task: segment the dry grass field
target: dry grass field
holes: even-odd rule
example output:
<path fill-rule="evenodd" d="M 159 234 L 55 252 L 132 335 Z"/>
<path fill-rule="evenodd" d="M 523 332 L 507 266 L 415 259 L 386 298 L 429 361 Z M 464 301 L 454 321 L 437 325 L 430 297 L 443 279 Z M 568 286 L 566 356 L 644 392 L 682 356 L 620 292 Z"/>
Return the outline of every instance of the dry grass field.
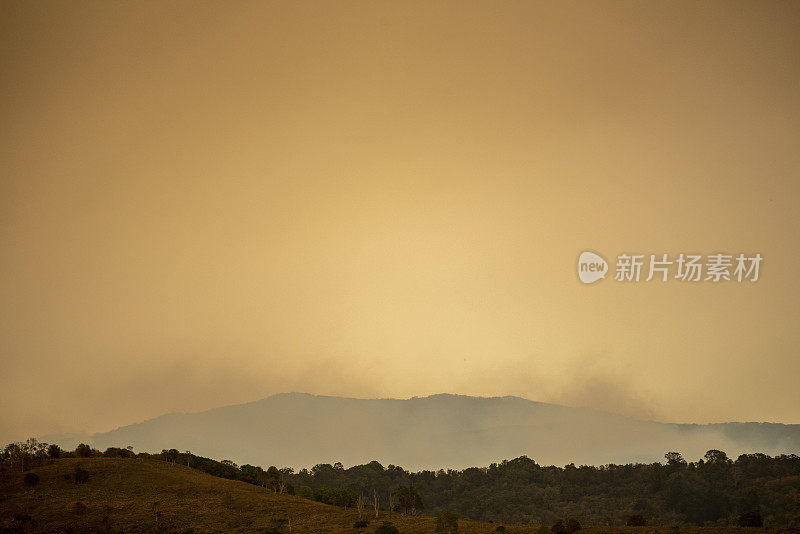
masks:
<path fill-rule="evenodd" d="M 339 508 L 288 495 L 278 495 L 261 487 L 211 476 L 180 465 L 147 459 L 72 458 L 47 461 L 27 472 L 36 474 L 40 481 L 32 485 L 25 483 L 23 473 L 6 467 L 0 470 L 0 532 L 172 532 L 195 533 L 230 532 L 256 533 L 283 532 L 318 534 L 327 533 L 360 532 L 353 527 L 358 518 L 357 510 Z M 378 518 L 368 509 L 363 513 L 371 522 L 362 532 L 373 532 L 382 521 L 390 521 L 403 533 L 434 533 L 435 519 L 429 516 L 407 516 L 381 511 Z M 676 528 L 588 527 L 583 530 L 588 534 L 675 534 Z M 496 532 L 497 524 L 460 520 L 458 531 L 463 534 Z M 720 534 L 724 531 L 746 531 L 751 529 L 693 528 L 679 530 L 684 533 Z M 507 533 L 539 533 L 539 526 L 504 525 Z M 89 472 L 88 482 L 75 484 L 75 469 L 79 466 Z"/>

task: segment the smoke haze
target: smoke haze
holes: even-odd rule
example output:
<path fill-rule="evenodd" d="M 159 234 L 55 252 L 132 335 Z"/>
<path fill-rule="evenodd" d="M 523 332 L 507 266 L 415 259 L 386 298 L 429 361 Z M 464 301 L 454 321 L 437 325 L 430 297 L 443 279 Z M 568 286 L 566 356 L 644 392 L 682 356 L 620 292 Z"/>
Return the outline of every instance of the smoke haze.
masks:
<path fill-rule="evenodd" d="M 443 392 L 485 396 L 511 395 L 671 422 L 764 421 L 800 423 L 798 389 L 800 220 L 797 216 L 800 126 L 800 5 L 786 2 L 524 2 L 195 3 L 7 2 L 0 6 L 0 323 L 0 442 L 57 432 L 100 432 L 170 412 L 203 410 L 292 391 L 365 398 L 423 396 Z M 759 253 L 765 258 L 758 283 L 578 283 L 575 258 L 588 248 L 612 260 L 617 253 Z"/>

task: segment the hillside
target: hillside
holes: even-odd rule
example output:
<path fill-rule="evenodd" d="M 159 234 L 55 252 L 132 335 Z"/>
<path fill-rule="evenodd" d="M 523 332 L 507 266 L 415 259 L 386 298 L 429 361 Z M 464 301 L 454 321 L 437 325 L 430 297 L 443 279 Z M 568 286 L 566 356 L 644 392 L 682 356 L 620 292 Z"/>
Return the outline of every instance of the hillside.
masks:
<path fill-rule="evenodd" d="M 68 458 L 49 460 L 25 473 L 35 473 L 40 479 L 35 485 L 25 485 L 23 472 L 0 466 L 0 532 L 137 532 L 212 533 L 232 532 L 247 533 L 305 533 L 309 534 L 371 532 L 385 520 L 391 521 L 402 534 L 431 533 L 435 531 L 435 519 L 428 516 L 409 516 L 381 511 L 377 520 L 367 508 L 363 514 L 371 520 L 366 530 L 354 529 L 358 514 L 356 509 L 330 506 L 291 495 L 279 495 L 258 486 L 211 476 L 181 465 L 152 459 Z M 704 528 L 610 527 L 583 526 L 585 534 L 673 534 L 677 532 L 703 534 L 743 533 L 762 529 L 708 527 Z M 496 531 L 498 524 L 462 520 L 458 521 L 458 532 L 465 534 L 488 534 Z M 536 525 L 504 525 L 505 532 L 515 534 L 551 532 Z M 89 472 L 86 483 L 76 484 L 74 475 L 77 466 Z M 772 532 L 800 532 L 797 528 L 771 528 Z"/>
<path fill-rule="evenodd" d="M 358 517 L 358 511 L 326 505 L 290 495 L 279 495 L 258 486 L 211 476 L 181 465 L 148 459 L 70 458 L 49 461 L 28 471 L 41 479 L 35 486 L 25 486 L 21 472 L 0 468 L 0 530 L 25 523 L 12 518 L 28 516 L 33 520 L 37 532 L 85 531 L 138 532 L 268 532 L 272 529 L 282 532 L 293 532 L 321 533 L 354 532 L 353 525 Z M 433 532 L 434 519 L 426 516 L 412 517 L 381 511 L 378 524 L 373 515 L 369 531 L 385 519 L 389 519 L 405 533 Z M 490 525 L 461 521 L 460 533 L 491 532 Z M 76 485 L 73 474 L 78 465 L 90 473 L 88 482 Z M 517 527 L 509 532 L 533 532 L 532 528 Z M 85 511 L 79 511 L 78 501 L 85 505 Z"/>
<path fill-rule="evenodd" d="M 732 458 L 744 452 L 760 452 L 773 455 L 800 452 L 800 426 L 768 423 L 725 423 L 709 425 L 681 425 L 638 420 L 595 410 L 535 402 L 516 397 L 491 398 L 445 395 L 406 399 L 356 399 L 292 393 L 272 396 L 259 401 L 188 414 L 174 413 L 85 438 L 97 449 L 132 446 L 137 450 L 155 452 L 171 447 L 214 458 L 227 458 L 242 464 L 309 467 L 322 462 L 338 462 L 354 465 L 376 460 L 416 470 L 478 466 L 525 455 L 544 465 L 628 463 L 662 461 L 665 451 L 679 451 L 688 459 L 698 459 L 709 449 L 725 450 Z M 42 440 L 74 449 L 75 439 L 48 435 Z"/>

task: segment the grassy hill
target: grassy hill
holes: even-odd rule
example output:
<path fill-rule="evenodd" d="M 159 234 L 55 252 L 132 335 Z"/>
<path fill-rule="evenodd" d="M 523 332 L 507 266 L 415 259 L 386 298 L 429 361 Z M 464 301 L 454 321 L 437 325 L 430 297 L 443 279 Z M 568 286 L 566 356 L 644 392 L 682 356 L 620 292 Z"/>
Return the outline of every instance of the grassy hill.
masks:
<path fill-rule="evenodd" d="M 29 516 L 35 523 L 36 531 L 55 532 L 67 531 L 154 532 L 265 532 L 322 533 L 357 532 L 353 527 L 358 518 L 358 510 L 339 508 L 288 495 L 279 495 L 258 486 L 211 476 L 181 465 L 148 459 L 69 458 L 49 461 L 26 472 L 36 474 L 41 481 L 32 486 L 24 484 L 24 473 L 6 468 L 0 471 L 0 525 L 7 527 L 24 523 L 13 517 Z M 368 509 L 363 512 L 371 521 L 365 532 L 370 532 L 384 520 L 390 520 L 404 533 L 434 532 L 435 519 L 427 516 L 412 517 L 381 511 L 378 521 Z M 459 532 L 470 533 L 493 532 L 497 525 L 460 521 Z M 78 465 L 90 473 L 86 483 L 76 485 L 74 473 Z M 510 528 L 509 532 L 535 532 L 533 527 Z"/>
<path fill-rule="evenodd" d="M 39 532 L 257 532 L 328 533 L 359 532 L 353 526 L 358 518 L 358 510 L 340 508 L 289 495 L 278 495 L 271 491 L 251 484 L 214 477 L 181 465 L 151 459 L 68 458 L 48 461 L 24 473 L 5 467 L 0 470 L 0 531 Z M 373 532 L 382 521 L 389 520 L 403 533 L 433 533 L 436 519 L 428 516 L 407 516 L 381 511 L 377 520 L 368 507 L 363 513 L 371 522 L 364 532 Z M 675 533 L 678 529 L 589 527 L 583 530 L 588 534 Z M 463 534 L 494 532 L 499 525 L 460 520 L 458 531 Z M 505 525 L 508 533 L 540 533 L 538 526 Z M 749 529 L 693 528 L 681 532 L 700 531 L 709 534 Z M 80 485 L 74 481 L 77 467 L 89 472 L 88 480 Z M 26 485 L 24 478 L 27 473 L 36 474 L 40 481 Z"/>

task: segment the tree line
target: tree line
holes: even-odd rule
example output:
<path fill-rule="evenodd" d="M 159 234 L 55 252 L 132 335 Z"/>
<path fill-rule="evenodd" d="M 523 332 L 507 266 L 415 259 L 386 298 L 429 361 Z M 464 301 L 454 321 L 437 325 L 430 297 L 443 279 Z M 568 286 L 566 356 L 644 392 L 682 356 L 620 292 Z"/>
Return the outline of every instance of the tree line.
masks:
<path fill-rule="evenodd" d="M 569 519 L 583 525 L 637 525 L 800 526 L 800 457 L 793 454 L 772 457 L 764 454 L 744 454 L 732 461 L 723 451 L 710 450 L 697 462 L 688 462 L 677 452 L 666 453 L 664 462 L 593 466 L 542 466 L 525 456 L 479 468 L 410 472 L 392 464 L 386 467 L 375 461 L 346 469 L 340 464 L 323 464 L 291 474 L 286 478 L 302 494 L 320 500 L 319 488 L 338 488 L 356 495 L 378 493 L 384 506 L 411 513 L 418 509 L 435 514 L 448 511 L 470 519 L 500 523 L 524 523 L 550 525 Z M 406 495 L 413 488 L 414 497 L 406 497 L 398 508 L 401 495 Z"/>
<path fill-rule="evenodd" d="M 83 443 L 72 452 L 31 439 L 6 445 L 0 457 L 11 469 L 27 470 L 49 459 L 64 457 L 127 457 L 152 458 L 193 468 L 215 476 L 247 482 L 277 493 L 294 494 L 331 505 L 357 508 L 360 514 L 383 510 L 409 514 L 428 513 L 435 514 L 452 513 L 459 517 L 498 523 L 521 523 L 553 525 L 553 532 L 560 532 L 560 525 L 601 525 L 800 526 L 800 457 L 793 455 L 744 454 L 732 461 L 723 451 L 710 450 L 697 462 L 688 462 L 677 452 L 666 453 L 664 462 L 593 466 L 542 466 L 525 456 L 484 467 L 412 472 L 391 464 L 385 467 L 377 461 L 346 468 L 341 463 L 319 464 L 310 469 L 301 469 L 238 465 L 228 460 L 219 461 L 170 448 L 157 454 L 134 453 L 131 447 L 124 448 L 112 447 L 102 453 Z"/>

